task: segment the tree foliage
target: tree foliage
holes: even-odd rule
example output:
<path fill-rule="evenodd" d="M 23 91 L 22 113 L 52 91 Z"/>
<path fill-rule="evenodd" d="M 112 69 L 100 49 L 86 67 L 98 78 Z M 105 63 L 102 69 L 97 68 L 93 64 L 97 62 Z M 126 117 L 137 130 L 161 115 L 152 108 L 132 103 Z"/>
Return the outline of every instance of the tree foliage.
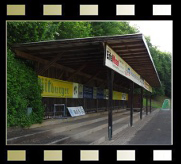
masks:
<path fill-rule="evenodd" d="M 56 27 L 51 23 L 41 22 L 8 22 L 7 25 L 7 83 L 7 126 L 29 126 L 34 123 L 39 123 L 43 121 L 44 110 L 41 99 L 41 89 L 38 83 L 38 79 L 33 69 L 33 66 L 31 62 L 21 59 L 16 59 L 11 49 L 10 45 L 14 43 L 32 42 L 44 40 L 53 39 L 56 31 Z M 27 113 L 27 107 L 32 107 L 33 111 L 28 117 Z"/>
<path fill-rule="evenodd" d="M 43 118 L 44 111 L 43 106 L 41 102 L 41 89 L 38 83 L 38 78 L 33 69 L 33 63 L 29 61 L 21 59 L 16 58 L 11 50 L 11 45 L 15 43 L 37 42 L 38 41 L 52 40 L 70 38 L 78 38 L 98 36 L 120 35 L 137 33 L 140 31 L 135 27 L 130 26 L 128 22 L 87 22 L 83 21 L 77 22 L 53 22 L 49 21 L 43 22 L 28 22 L 24 21 L 22 22 L 8 22 L 7 25 L 7 114 L 8 112 L 7 119 L 8 126 L 29 126 L 34 123 L 41 122 Z M 165 52 L 161 52 L 158 48 L 152 45 L 149 37 L 147 37 L 146 40 L 152 56 L 162 84 L 162 88 L 154 88 L 153 92 L 155 96 L 156 95 L 164 95 L 171 96 L 171 55 Z M 27 107 L 32 107 L 33 111 L 31 115 L 27 117 L 26 111 Z"/>
<path fill-rule="evenodd" d="M 159 88 L 154 88 L 153 93 L 153 95 L 164 95 L 170 97 L 171 97 L 171 54 L 168 52 L 164 52 L 160 51 L 157 47 L 152 45 L 151 42 L 150 37 L 146 37 L 146 40 L 151 54 L 157 71 L 161 82 L 161 87 Z"/>
<path fill-rule="evenodd" d="M 31 67 L 27 65 L 26 61 L 18 60 L 20 59 L 15 59 L 13 53 L 8 48 L 7 55 L 7 107 L 7 122 L 8 126 L 28 126 L 32 124 L 33 123 L 39 123 L 42 121 L 44 112 L 43 107 L 41 101 L 41 89 L 39 85 L 38 84 L 38 80 L 36 75 L 34 71 Z M 32 107 L 33 111 L 31 115 L 27 116 L 27 107 Z"/>
<path fill-rule="evenodd" d="M 135 27 L 130 26 L 128 22 L 93 22 L 91 23 L 92 31 L 92 35 L 95 36 L 103 36 L 114 35 L 118 35 L 131 34 L 139 32 Z"/>

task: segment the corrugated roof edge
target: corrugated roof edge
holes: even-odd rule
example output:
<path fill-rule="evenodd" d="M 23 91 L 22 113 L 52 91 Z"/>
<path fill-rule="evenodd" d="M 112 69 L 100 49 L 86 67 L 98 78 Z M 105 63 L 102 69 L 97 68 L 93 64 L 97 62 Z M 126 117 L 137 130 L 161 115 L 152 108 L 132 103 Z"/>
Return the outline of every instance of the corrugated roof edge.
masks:
<path fill-rule="evenodd" d="M 102 36 L 89 37 L 83 38 L 77 38 L 65 39 L 53 40 L 43 41 L 35 42 L 21 43 L 17 43 L 12 45 L 12 47 L 16 48 L 17 47 L 21 45 L 21 46 L 24 45 L 34 44 L 47 43 L 60 42 L 64 43 L 63 42 L 67 43 L 65 42 L 75 42 L 79 41 L 84 42 L 93 41 L 91 40 L 103 41 L 105 39 L 111 40 L 116 38 L 119 39 L 121 37 L 125 38 L 130 36 L 135 37 L 133 36 L 138 37 L 139 35 L 140 39 L 142 37 L 142 33 L 134 33 L 136 34 L 132 34 L 118 35 Z"/>

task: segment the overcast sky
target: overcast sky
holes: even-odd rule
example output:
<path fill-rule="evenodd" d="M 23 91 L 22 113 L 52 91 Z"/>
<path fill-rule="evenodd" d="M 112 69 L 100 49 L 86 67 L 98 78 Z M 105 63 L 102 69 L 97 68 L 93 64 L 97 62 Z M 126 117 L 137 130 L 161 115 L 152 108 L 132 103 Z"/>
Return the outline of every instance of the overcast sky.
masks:
<path fill-rule="evenodd" d="M 142 33 L 147 36 L 150 36 L 152 45 L 153 45 L 157 46 L 159 50 L 168 52 L 172 53 L 172 21 L 153 21 L 149 20 L 151 21 L 129 21 L 130 23 L 130 25 L 137 25 L 135 26 L 140 28 L 138 28 L 140 32 L 141 33 Z"/>

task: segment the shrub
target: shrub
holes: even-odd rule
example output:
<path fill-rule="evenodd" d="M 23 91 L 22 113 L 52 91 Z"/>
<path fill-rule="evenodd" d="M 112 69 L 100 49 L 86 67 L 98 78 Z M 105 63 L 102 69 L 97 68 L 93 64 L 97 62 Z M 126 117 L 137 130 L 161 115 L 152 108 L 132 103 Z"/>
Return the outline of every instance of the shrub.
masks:
<path fill-rule="evenodd" d="M 28 65 L 27 62 L 29 62 L 24 60 L 18 59 L 16 59 L 13 53 L 9 48 L 7 51 L 7 125 L 8 127 L 12 126 L 16 126 L 27 127 L 34 123 L 41 123 L 43 119 L 44 110 L 43 105 L 41 99 L 41 93 L 42 91 L 40 86 L 38 83 L 38 77 L 34 71 L 30 63 Z M 28 117 L 27 112 L 27 107 L 31 107 L 33 108 L 32 112 Z"/>

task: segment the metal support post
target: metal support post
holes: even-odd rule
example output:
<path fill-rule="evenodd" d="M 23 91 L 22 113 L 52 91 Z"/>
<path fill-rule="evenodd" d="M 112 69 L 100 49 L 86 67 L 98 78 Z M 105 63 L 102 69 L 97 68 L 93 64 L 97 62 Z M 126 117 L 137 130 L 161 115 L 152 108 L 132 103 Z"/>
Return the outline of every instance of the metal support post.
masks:
<path fill-rule="evenodd" d="M 134 82 L 131 81 L 130 86 L 131 89 L 130 92 L 131 97 L 130 95 L 131 100 L 130 113 L 130 126 L 133 126 L 133 98 L 134 86 Z"/>
<path fill-rule="evenodd" d="M 148 115 L 148 95 L 146 93 L 146 115 Z"/>
<path fill-rule="evenodd" d="M 152 96 L 150 92 L 150 114 L 151 112 L 151 96 Z"/>
<path fill-rule="evenodd" d="M 113 101 L 112 99 L 113 95 L 113 83 L 114 75 L 114 71 L 110 69 L 108 69 L 108 82 L 109 96 L 108 111 L 108 137 L 110 141 L 112 138 L 112 115 Z"/>
<path fill-rule="evenodd" d="M 141 94 L 140 98 L 141 96 L 140 101 L 140 119 L 142 119 L 142 115 L 143 103 L 143 88 L 141 86 Z"/>
<path fill-rule="evenodd" d="M 98 99 L 96 99 L 96 112 L 98 112 Z"/>

